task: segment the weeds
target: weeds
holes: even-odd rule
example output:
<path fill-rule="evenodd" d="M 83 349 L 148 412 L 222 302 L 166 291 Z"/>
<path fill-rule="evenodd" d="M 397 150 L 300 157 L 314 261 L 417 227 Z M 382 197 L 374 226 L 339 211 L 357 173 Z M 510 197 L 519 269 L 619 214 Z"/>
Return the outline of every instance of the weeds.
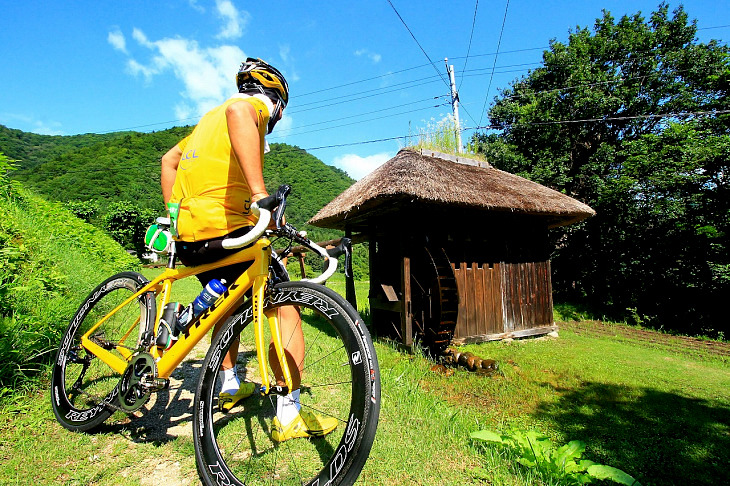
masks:
<path fill-rule="evenodd" d="M 75 310 L 91 288 L 105 277 L 120 270 L 132 268 L 138 262 L 123 251 L 114 241 L 99 230 L 79 220 L 59 204 L 49 203 L 18 186 L 13 188 L 13 195 L 0 194 L 0 388 L 17 388 L 18 384 L 35 376 L 50 362 L 60 338 Z"/>
<path fill-rule="evenodd" d="M 556 449 L 548 437 L 533 431 L 515 431 L 509 434 L 502 434 L 489 430 L 482 430 L 469 434 L 473 440 L 494 444 L 507 448 L 517 456 L 517 462 L 525 467 L 535 469 L 542 477 L 556 479 L 560 484 L 571 485 L 588 484 L 595 479 L 602 480 L 610 480 L 617 483 L 630 486 L 641 486 L 639 482 L 622 470 L 580 458 L 585 450 L 586 445 L 583 441 L 574 440 Z"/>

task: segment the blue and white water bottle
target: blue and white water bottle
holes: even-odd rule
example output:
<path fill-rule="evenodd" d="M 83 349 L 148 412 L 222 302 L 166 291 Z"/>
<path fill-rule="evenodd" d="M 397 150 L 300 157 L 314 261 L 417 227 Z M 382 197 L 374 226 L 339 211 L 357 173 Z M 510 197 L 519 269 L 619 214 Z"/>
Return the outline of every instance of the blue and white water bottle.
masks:
<path fill-rule="evenodd" d="M 189 323 L 217 300 L 227 289 L 225 285 L 225 280 L 221 281 L 217 279 L 212 279 L 203 289 L 199 295 L 194 299 L 192 303 L 183 310 L 178 319 L 178 325 L 181 331 L 185 329 Z"/>

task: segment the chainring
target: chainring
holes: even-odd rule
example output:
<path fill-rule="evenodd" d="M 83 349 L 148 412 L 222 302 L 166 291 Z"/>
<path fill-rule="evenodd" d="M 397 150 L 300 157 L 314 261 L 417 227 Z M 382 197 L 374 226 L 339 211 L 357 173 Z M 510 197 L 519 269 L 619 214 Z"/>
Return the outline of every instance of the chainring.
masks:
<path fill-rule="evenodd" d="M 146 404 L 149 399 L 154 387 L 149 385 L 154 383 L 157 376 L 156 364 L 154 359 L 149 353 L 139 352 L 133 356 L 122 377 L 119 384 L 119 405 L 122 410 L 129 413 L 136 411 Z"/>

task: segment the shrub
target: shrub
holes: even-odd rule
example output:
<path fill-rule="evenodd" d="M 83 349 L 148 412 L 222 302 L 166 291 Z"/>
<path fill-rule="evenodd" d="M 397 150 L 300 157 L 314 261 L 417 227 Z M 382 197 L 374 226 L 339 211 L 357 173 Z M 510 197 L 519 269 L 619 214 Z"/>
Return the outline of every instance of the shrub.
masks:
<path fill-rule="evenodd" d="M 7 190 L 0 197 L 0 389 L 16 386 L 22 381 L 38 374 L 51 360 L 61 336 L 79 304 L 96 284 L 111 274 L 125 269 L 138 268 L 138 262 L 102 231 L 78 219 L 59 204 L 48 202 L 13 183 L 11 196 Z"/>

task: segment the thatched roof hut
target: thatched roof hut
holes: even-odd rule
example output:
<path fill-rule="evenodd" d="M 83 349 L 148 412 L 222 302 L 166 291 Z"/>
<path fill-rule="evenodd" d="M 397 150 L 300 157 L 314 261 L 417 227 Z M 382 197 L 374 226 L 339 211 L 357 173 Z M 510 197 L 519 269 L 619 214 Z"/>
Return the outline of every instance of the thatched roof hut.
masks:
<path fill-rule="evenodd" d="M 485 162 L 423 150 L 401 150 L 395 157 L 350 187 L 317 213 L 309 222 L 314 225 L 345 230 L 348 235 L 359 233 L 361 238 L 369 241 L 370 275 L 370 305 L 373 324 L 380 334 L 391 335 L 409 346 L 416 338 L 434 353 L 440 352 L 452 341 L 476 341 L 547 333 L 556 328 L 552 316 L 552 297 L 548 241 L 548 228 L 571 224 L 592 216 L 594 212 L 590 207 L 570 197 L 521 177 L 494 168 Z M 354 298 L 354 283 L 348 283 L 348 298 Z"/>
<path fill-rule="evenodd" d="M 418 151 L 403 149 L 393 158 L 343 192 L 314 216 L 309 222 L 313 225 L 344 230 L 347 225 L 357 225 L 376 215 L 381 216 L 388 211 L 399 211 L 401 204 L 386 205 L 385 202 L 444 205 L 491 211 L 500 211 L 544 217 L 549 227 L 568 225 L 596 214 L 590 207 L 566 195 L 518 176 L 493 168 L 487 163 L 461 157 L 446 156 L 427 150 Z"/>

